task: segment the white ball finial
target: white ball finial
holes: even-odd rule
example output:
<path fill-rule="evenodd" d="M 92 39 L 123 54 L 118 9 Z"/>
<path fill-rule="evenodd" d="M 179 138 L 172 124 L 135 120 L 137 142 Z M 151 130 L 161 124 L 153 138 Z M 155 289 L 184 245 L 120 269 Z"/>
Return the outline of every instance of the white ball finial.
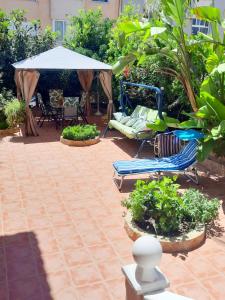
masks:
<path fill-rule="evenodd" d="M 136 260 L 137 266 L 136 274 L 140 281 L 153 281 L 156 279 L 157 273 L 155 270 L 155 268 L 160 262 L 162 255 L 162 248 L 160 242 L 156 239 L 152 237 L 148 236 L 144 236 L 137 239 L 134 243 L 132 252 L 135 262 Z"/>

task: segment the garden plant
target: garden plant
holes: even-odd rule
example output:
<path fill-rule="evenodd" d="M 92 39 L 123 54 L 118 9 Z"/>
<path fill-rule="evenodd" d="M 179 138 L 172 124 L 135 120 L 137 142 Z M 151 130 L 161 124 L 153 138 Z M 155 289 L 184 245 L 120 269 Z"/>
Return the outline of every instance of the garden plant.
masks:
<path fill-rule="evenodd" d="M 137 31 L 142 33 L 142 39 L 138 46 L 133 48 L 127 55 L 121 57 L 115 65 L 113 70 L 117 73 L 121 73 L 127 65 L 131 67 L 135 63 L 141 65 L 145 63 L 149 56 L 165 57 L 174 63 L 172 67 L 165 66 L 160 69 L 162 73 L 171 75 L 175 77 L 181 82 L 183 86 L 192 109 L 193 113 L 186 113 L 187 121 L 180 123 L 180 120 L 167 118 L 163 121 L 159 120 L 154 124 L 148 126 L 155 131 L 164 131 L 167 127 L 188 128 L 198 128 L 205 133 L 205 138 L 201 142 L 198 155 L 199 160 L 203 160 L 213 151 L 220 155 L 224 155 L 225 135 L 225 114 L 224 95 L 225 49 L 224 38 L 220 37 L 219 26 L 225 26 L 221 16 L 221 11 L 217 8 L 211 7 L 200 7 L 190 8 L 190 1 L 184 0 L 161 0 L 161 17 L 153 24 L 150 22 L 142 22 L 138 20 L 126 21 L 120 25 L 122 43 L 129 44 L 130 36 L 137 35 Z M 212 31 L 211 35 L 207 35 L 200 33 L 197 38 L 192 36 L 188 36 L 185 32 L 186 20 L 189 15 L 195 16 L 199 19 L 210 23 Z"/>
<path fill-rule="evenodd" d="M 219 202 L 217 199 L 210 199 L 195 189 L 187 189 L 183 194 L 179 193 L 179 184 L 176 183 L 176 177 L 171 178 L 164 176 L 160 181 L 154 180 L 147 182 L 138 180 L 135 188 L 128 198 L 122 202 L 122 205 L 126 207 L 131 214 L 134 222 L 148 233 L 153 233 L 159 235 L 171 236 L 184 234 L 200 225 L 209 224 L 218 216 Z"/>
<path fill-rule="evenodd" d="M 97 128 L 96 125 L 91 125 L 87 124 L 89 125 L 82 125 L 70 126 L 65 128 L 62 133 L 62 137 L 65 139 L 76 141 L 83 141 L 87 140 L 94 139 L 98 136 L 99 136 L 100 132 Z"/>

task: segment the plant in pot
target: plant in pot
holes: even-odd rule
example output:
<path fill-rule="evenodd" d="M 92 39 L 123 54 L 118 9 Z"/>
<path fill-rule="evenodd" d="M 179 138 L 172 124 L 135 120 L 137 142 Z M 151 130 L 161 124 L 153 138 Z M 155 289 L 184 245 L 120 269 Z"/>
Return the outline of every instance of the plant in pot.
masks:
<path fill-rule="evenodd" d="M 140 229 L 142 232 L 158 236 L 161 240 L 165 239 L 173 241 L 180 237 L 179 241 L 188 239 L 188 234 L 202 227 L 204 232 L 205 225 L 210 224 L 218 216 L 218 210 L 220 205 L 218 199 L 209 199 L 197 190 L 193 189 L 187 189 L 182 195 L 179 191 L 179 184 L 176 183 L 176 177 L 170 178 L 165 176 L 160 180 L 155 180 L 148 182 L 138 180 L 135 189 L 129 196 L 129 198 L 123 201 L 122 205 L 128 209 L 128 216 L 132 222 L 127 226 L 133 226 Z M 197 239 L 201 243 L 206 234 L 202 234 L 202 239 Z M 132 228 L 125 228 L 130 232 L 131 232 Z M 179 250 L 183 246 L 179 244 Z M 193 242 L 189 244 L 193 247 Z M 188 247 L 186 242 L 185 247 Z"/>
<path fill-rule="evenodd" d="M 1 92 L 0 93 L 0 129 L 1 133 L 4 133 L 9 127 L 9 125 L 6 120 L 6 116 L 4 111 L 4 107 L 7 103 L 11 101 L 13 97 L 12 91 L 8 90 L 7 90 L 3 88 Z"/>
<path fill-rule="evenodd" d="M 4 109 L 4 113 L 6 117 L 6 121 L 7 123 L 10 128 L 16 128 L 21 125 L 24 124 L 26 117 L 26 109 L 25 102 L 23 101 L 19 101 L 19 100 L 15 98 L 5 104 Z"/>
<path fill-rule="evenodd" d="M 99 136 L 100 132 L 94 124 L 92 125 L 88 124 L 86 125 L 82 125 L 70 126 L 65 128 L 62 133 L 61 140 L 62 143 L 72 146 L 85 146 L 95 144 L 100 141 L 99 140 Z"/>

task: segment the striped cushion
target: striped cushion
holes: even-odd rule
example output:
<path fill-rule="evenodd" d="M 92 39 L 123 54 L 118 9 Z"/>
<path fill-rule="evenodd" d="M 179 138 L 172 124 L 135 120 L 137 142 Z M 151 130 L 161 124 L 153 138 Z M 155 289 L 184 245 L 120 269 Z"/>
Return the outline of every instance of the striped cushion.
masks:
<path fill-rule="evenodd" d="M 161 133 L 163 134 L 158 134 L 155 139 L 154 146 L 155 151 L 155 155 L 159 157 L 166 157 L 179 153 L 179 152 L 181 148 L 181 140 L 177 137 L 174 135 L 170 133 Z"/>
<path fill-rule="evenodd" d="M 151 159 L 143 159 L 128 161 L 116 161 L 113 165 L 116 171 L 120 175 L 124 175 L 135 174 L 148 173 L 160 171 L 180 171 L 184 170 L 196 162 L 197 146 L 197 141 L 193 140 L 188 143 L 179 154 L 176 154 L 170 157 L 159 158 Z"/>

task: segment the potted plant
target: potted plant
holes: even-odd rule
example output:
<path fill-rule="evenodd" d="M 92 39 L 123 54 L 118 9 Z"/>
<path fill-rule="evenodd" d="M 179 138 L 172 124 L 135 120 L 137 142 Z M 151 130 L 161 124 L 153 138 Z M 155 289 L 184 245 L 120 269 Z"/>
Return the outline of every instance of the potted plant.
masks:
<path fill-rule="evenodd" d="M 96 125 L 92 125 L 86 124 L 88 125 L 79 125 L 66 127 L 63 131 L 62 134 L 60 141 L 64 144 L 71 146 L 77 146 L 79 147 L 92 145 L 98 143 L 100 140 L 99 136 L 100 132 L 97 128 Z"/>
<path fill-rule="evenodd" d="M 15 98 L 5 104 L 4 109 L 4 113 L 6 117 L 6 121 L 8 125 L 8 126 L 14 133 L 19 131 L 19 126 L 21 130 L 22 123 L 23 124 L 24 124 L 26 117 L 25 101 L 19 101 L 19 100 Z"/>
<path fill-rule="evenodd" d="M 130 238 L 134 240 L 144 234 L 150 234 L 156 236 L 160 241 L 164 252 L 173 252 L 190 250 L 198 247 L 204 242 L 205 236 L 205 226 L 214 220 L 218 216 L 219 202 L 217 199 L 209 199 L 197 190 L 193 189 L 188 189 L 182 194 L 178 191 L 179 186 L 176 182 L 176 177 L 170 178 L 165 176 L 160 180 L 155 180 L 148 182 L 138 180 L 135 189 L 129 196 L 129 198 L 123 201 L 122 205 L 128 209 L 125 219 L 125 228 Z"/>

